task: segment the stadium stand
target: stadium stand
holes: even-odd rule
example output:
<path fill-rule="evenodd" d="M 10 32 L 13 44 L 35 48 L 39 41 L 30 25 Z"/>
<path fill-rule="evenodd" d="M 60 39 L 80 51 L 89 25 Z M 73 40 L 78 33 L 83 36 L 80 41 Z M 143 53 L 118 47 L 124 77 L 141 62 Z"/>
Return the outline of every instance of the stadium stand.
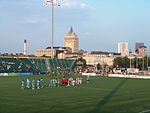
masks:
<path fill-rule="evenodd" d="M 58 68 L 62 70 L 71 70 L 74 65 L 75 61 L 75 60 L 62 59 L 58 59 L 54 58 L 55 59 L 47 58 L 43 58 L 32 57 L 28 58 L 0 58 L 0 73 L 7 73 L 20 72 L 27 73 L 25 72 L 40 73 L 46 73 L 58 70 Z"/>

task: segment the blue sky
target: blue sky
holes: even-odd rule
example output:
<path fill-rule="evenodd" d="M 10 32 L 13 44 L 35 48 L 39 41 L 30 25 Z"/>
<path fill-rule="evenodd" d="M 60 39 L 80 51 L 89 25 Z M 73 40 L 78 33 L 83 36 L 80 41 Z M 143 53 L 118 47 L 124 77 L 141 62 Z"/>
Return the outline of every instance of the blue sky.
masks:
<path fill-rule="evenodd" d="M 80 48 L 89 51 L 93 50 L 106 51 L 112 51 L 117 52 L 117 43 L 120 42 L 125 41 L 129 43 L 129 48 L 134 51 L 134 46 L 136 42 L 144 42 L 147 47 L 150 48 L 150 0 L 64 0 L 60 2 L 61 6 L 55 8 L 55 46 L 63 46 L 63 41 L 65 34 L 69 31 L 71 26 L 73 26 L 74 30 L 77 34 L 80 39 Z M 0 0 L 0 53 L 8 52 L 9 53 L 18 53 L 23 52 L 23 40 L 27 38 L 28 44 L 28 53 L 32 54 L 37 49 L 45 48 L 51 44 L 51 6 L 46 6 L 44 0 Z"/>

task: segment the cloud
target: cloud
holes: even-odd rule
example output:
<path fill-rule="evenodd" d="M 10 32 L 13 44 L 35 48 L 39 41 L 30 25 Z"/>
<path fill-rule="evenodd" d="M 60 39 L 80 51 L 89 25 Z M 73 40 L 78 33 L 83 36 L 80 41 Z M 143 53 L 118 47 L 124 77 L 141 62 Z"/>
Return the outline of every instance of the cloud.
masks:
<path fill-rule="evenodd" d="M 64 0 L 62 3 L 62 7 L 67 8 L 74 8 L 88 10 L 93 10 L 94 8 L 89 4 L 85 3 L 81 1 L 75 0 Z"/>

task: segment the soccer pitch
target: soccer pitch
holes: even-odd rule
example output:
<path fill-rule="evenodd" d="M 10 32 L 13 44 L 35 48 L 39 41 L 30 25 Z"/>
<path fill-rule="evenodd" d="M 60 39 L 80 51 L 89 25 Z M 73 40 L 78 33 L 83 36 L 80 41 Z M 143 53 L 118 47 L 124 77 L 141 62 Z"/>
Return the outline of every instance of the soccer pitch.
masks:
<path fill-rule="evenodd" d="M 22 79 L 26 80 L 27 77 L 14 76 L 16 77 L 0 77 L 0 113 L 150 113 L 150 80 L 134 79 L 119 78 L 99 77 L 90 77 L 90 83 L 86 83 L 86 78 L 83 78 L 83 84 L 74 86 L 62 86 L 53 88 L 49 88 L 48 85 L 50 77 L 42 75 L 43 79 L 44 88 L 39 90 L 26 89 L 22 90 L 20 88 L 21 81 Z M 27 76 L 31 79 L 38 80 L 41 76 Z"/>

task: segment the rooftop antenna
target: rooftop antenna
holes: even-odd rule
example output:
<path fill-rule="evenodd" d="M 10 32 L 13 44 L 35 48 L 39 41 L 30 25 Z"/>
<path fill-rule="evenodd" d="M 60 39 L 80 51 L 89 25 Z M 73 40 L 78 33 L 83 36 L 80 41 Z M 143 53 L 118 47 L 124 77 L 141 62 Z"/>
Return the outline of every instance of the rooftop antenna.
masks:
<path fill-rule="evenodd" d="M 52 7 L 52 27 L 51 25 L 52 29 L 51 33 L 52 31 L 51 45 L 51 58 L 54 58 L 54 41 L 55 34 L 55 30 L 54 26 L 55 28 L 54 23 L 55 23 L 54 16 L 55 16 L 54 13 L 54 6 L 60 6 L 60 1 L 58 0 L 46 0 L 46 5 L 51 5 Z"/>

